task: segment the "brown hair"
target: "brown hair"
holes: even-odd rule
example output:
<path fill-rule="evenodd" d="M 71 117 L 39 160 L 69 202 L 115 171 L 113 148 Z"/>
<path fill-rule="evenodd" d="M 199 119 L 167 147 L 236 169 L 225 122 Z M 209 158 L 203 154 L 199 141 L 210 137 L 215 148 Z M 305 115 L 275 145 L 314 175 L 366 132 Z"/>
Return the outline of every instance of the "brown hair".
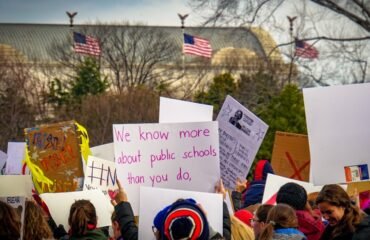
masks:
<path fill-rule="evenodd" d="M 1 201 L 0 202 L 0 239 L 9 240 L 15 239 L 19 239 L 20 238 L 20 234 L 21 224 L 20 217 L 17 213 L 16 210 L 6 203 Z"/>
<path fill-rule="evenodd" d="M 25 208 L 25 216 L 24 220 L 23 239 L 26 240 L 36 240 L 49 239 L 53 237 L 52 231 L 51 230 L 46 220 L 42 209 L 32 201 L 26 201 Z"/>
<path fill-rule="evenodd" d="M 334 184 L 325 185 L 319 194 L 316 200 L 316 204 L 319 204 L 325 202 L 333 206 L 340 207 L 344 208 L 344 214 L 342 218 L 339 222 L 335 227 L 332 233 L 332 239 L 345 233 L 352 232 L 352 233 L 356 231 L 356 226 L 361 222 L 362 218 L 359 208 L 352 204 L 349 196 L 343 188 L 338 185 Z"/>
<path fill-rule="evenodd" d="M 87 232 L 88 228 L 88 224 L 96 225 L 97 224 L 97 220 L 96 211 L 94 205 L 88 200 L 78 200 L 72 204 L 69 215 L 68 222 L 71 228 L 71 235 L 74 236 L 79 236 L 77 237 L 84 236 Z"/>
<path fill-rule="evenodd" d="M 320 192 L 312 192 L 308 194 L 308 199 L 307 197 L 308 203 L 309 203 L 312 210 L 316 209 L 318 208 L 316 204 L 316 200 L 319 193 Z"/>
<path fill-rule="evenodd" d="M 294 209 L 288 205 L 284 204 L 278 204 L 274 206 L 273 206 L 269 212 L 267 216 L 266 222 L 267 224 L 260 234 L 259 240 L 271 240 L 273 236 L 274 229 L 279 228 L 297 228 L 298 226 L 298 221 Z"/>
<path fill-rule="evenodd" d="M 257 209 L 255 213 L 255 216 L 257 216 L 258 220 L 261 222 L 267 223 L 266 222 L 269 211 L 273 208 L 273 205 L 265 204 L 262 205 L 260 205 Z"/>

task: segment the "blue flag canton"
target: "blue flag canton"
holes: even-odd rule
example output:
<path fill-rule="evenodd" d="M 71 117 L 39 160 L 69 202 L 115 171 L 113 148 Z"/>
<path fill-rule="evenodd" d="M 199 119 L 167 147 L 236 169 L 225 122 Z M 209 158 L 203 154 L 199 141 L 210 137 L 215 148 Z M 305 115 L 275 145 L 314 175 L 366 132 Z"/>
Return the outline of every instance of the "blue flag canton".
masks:
<path fill-rule="evenodd" d="M 82 34 L 75 32 L 74 33 L 74 41 L 77 43 L 86 44 L 86 36 Z"/>
<path fill-rule="evenodd" d="M 194 37 L 188 34 L 184 34 L 184 43 L 187 44 L 194 44 Z"/>
<path fill-rule="evenodd" d="M 296 40 L 295 43 L 297 48 L 304 48 L 305 46 L 304 41 L 298 40 Z"/>

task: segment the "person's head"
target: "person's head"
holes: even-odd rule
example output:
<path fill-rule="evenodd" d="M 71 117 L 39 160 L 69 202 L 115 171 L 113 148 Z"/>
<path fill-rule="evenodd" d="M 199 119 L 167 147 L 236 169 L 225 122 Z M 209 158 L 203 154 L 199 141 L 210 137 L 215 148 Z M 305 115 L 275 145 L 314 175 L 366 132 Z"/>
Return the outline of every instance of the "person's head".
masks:
<path fill-rule="evenodd" d="M 86 234 L 88 230 L 92 230 L 96 228 L 97 221 L 97 217 L 95 208 L 93 204 L 88 200 L 76 200 L 72 205 L 70 209 L 70 212 L 68 220 L 69 226 L 70 224 L 71 232 L 72 236 L 82 236 Z"/>
<path fill-rule="evenodd" d="M 15 239 L 19 239 L 20 237 L 21 224 L 20 217 L 17 213 L 16 210 L 6 203 L 0 201 L 0 239 L 9 240 Z"/>
<path fill-rule="evenodd" d="M 361 217 L 359 209 L 351 203 L 351 199 L 347 193 L 343 188 L 338 185 L 334 184 L 325 185 L 319 194 L 316 200 L 316 203 L 324 219 L 327 220 L 330 226 L 335 226 L 336 228 L 333 232 L 333 236 L 337 236 L 344 232 L 355 232 L 355 226 L 361 221 Z"/>
<path fill-rule="evenodd" d="M 111 218 L 113 234 L 114 239 L 117 239 L 121 236 L 121 232 L 119 222 L 117 220 L 117 216 L 115 211 L 114 210 L 111 216 Z"/>
<path fill-rule="evenodd" d="M 236 119 L 240 120 L 241 118 L 242 120 L 243 112 L 241 110 L 237 110 L 234 115 Z"/>
<path fill-rule="evenodd" d="M 293 208 L 288 205 L 284 204 L 277 204 L 271 208 L 267 216 L 266 222 L 266 226 L 265 226 L 260 234 L 260 238 L 259 239 L 263 240 L 272 239 L 272 234 L 273 236 L 274 229 L 289 228 L 297 228 L 298 226 L 298 220 L 296 216 L 295 211 Z"/>
<path fill-rule="evenodd" d="M 158 213 L 155 217 L 153 221 L 154 226 L 156 230 L 152 229 L 157 239 L 173 240 L 176 239 L 195 239 L 204 240 L 208 239 L 209 235 L 209 227 L 208 222 L 206 216 L 203 211 L 196 203 L 193 199 L 181 199 L 166 207 Z"/>
<path fill-rule="evenodd" d="M 301 186 L 298 184 L 292 182 L 288 183 L 287 183 L 280 187 L 280 188 L 277 193 L 276 202 L 278 203 L 282 203 L 286 204 L 290 206 L 296 210 L 304 210 L 307 202 L 307 193 L 305 189 Z"/>
<path fill-rule="evenodd" d="M 313 210 L 315 209 L 319 209 L 318 208 L 316 204 L 316 200 L 319 193 L 320 192 L 312 192 L 308 194 L 307 199 L 308 202 L 310 206 Z"/>
<path fill-rule="evenodd" d="M 236 217 L 244 223 L 250 227 L 251 227 L 251 222 L 253 218 L 253 214 L 249 211 L 245 209 L 241 209 L 237 211 L 234 214 L 235 218 Z"/>
<path fill-rule="evenodd" d="M 254 234 L 252 228 L 247 225 L 235 216 L 231 216 L 230 218 L 231 222 L 231 229 L 232 239 L 236 239 L 251 240 L 256 239 Z"/>
<path fill-rule="evenodd" d="M 271 165 L 268 160 L 259 160 L 256 165 L 255 167 L 254 176 L 254 180 L 259 181 L 265 181 L 267 178 L 268 173 L 274 174 L 274 172 Z"/>
<path fill-rule="evenodd" d="M 274 205 L 264 204 L 258 207 L 254 214 L 254 217 L 251 222 L 252 222 L 252 225 L 254 233 L 257 240 L 257 238 L 266 224 L 267 219 L 267 215 L 273 206 Z"/>
<path fill-rule="evenodd" d="M 35 240 L 50 239 L 54 236 L 45 218 L 46 216 L 42 209 L 37 204 L 32 201 L 26 201 L 25 206 L 25 211 L 24 226 L 23 233 L 24 231 L 23 238 L 25 240 Z"/>

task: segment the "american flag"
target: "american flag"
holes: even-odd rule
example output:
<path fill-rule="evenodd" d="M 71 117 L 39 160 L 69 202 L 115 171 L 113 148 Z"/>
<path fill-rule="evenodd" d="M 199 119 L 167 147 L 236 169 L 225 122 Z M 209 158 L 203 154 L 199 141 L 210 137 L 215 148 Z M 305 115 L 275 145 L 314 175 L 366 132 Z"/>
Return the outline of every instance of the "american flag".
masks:
<path fill-rule="evenodd" d="M 301 40 L 296 39 L 295 42 L 295 56 L 310 59 L 318 58 L 319 53 L 318 50 L 311 45 Z"/>
<path fill-rule="evenodd" d="M 209 41 L 198 37 L 187 34 L 184 34 L 184 38 L 183 53 L 186 54 L 201 56 L 203 57 L 210 58 L 212 57 L 212 49 Z"/>
<path fill-rule="evenodd" d="M 90 55 L 99 56 L 101 53 L 101 49 L 99 43 L 99 41 L 95 38 L 88 36 L 86 36 L 80 33 L 74 32 L 74 51 L 77 53 L 89 54 Z"/>

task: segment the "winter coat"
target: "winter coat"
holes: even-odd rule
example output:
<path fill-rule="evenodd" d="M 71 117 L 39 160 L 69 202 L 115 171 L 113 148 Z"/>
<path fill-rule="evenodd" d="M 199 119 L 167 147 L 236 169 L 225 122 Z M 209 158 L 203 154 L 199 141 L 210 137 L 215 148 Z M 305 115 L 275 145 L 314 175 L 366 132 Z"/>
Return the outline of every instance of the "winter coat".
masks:
<path fill-rule="evenodd" d="M 129 202 L 121 202 L 115 206 L 116 217 L 117 221 L 119 224 L 121 232 L 121 237 L 126 240 L 137 240 L 138 238 L 138 228 L 136 224 L 135 224 L 133 211 Z"/>
<path fill-rule="evenodd" d="M 103 232 L 101 229 L 96 229 L 92 230 L 89 230 L 85 235 L 81 237 L 77 237 L 71 236 L 70 235 L 69 240 L 107 240 L 108 238 Z"/>
<path fill-rule="evenodd" d="M 312 216 L 312 214 L 307 211 L 303 210 L 296 210 L 296 214 L 298 221 L 298 230 L 302 232 L 307 238 L 307 240 L 319 240 L 323 232 L 324 232 L 325 226 L 322 221 L 320 216 Z"/>
<path fill-rule="evenodd" d="M 298 230 L 294 228 L 283 228 L 279 229 L 275 229 L 273 235 L 272 239 L 275 240 L 305 240 L 307 239 L 303 233 Z"/>
<path fill-rule="evenodd" d="M 370 238 L 370 217 L 369 215 L 365 217 L 357 227 L 352 239 L 353 240 L 369 240 Z"/>

